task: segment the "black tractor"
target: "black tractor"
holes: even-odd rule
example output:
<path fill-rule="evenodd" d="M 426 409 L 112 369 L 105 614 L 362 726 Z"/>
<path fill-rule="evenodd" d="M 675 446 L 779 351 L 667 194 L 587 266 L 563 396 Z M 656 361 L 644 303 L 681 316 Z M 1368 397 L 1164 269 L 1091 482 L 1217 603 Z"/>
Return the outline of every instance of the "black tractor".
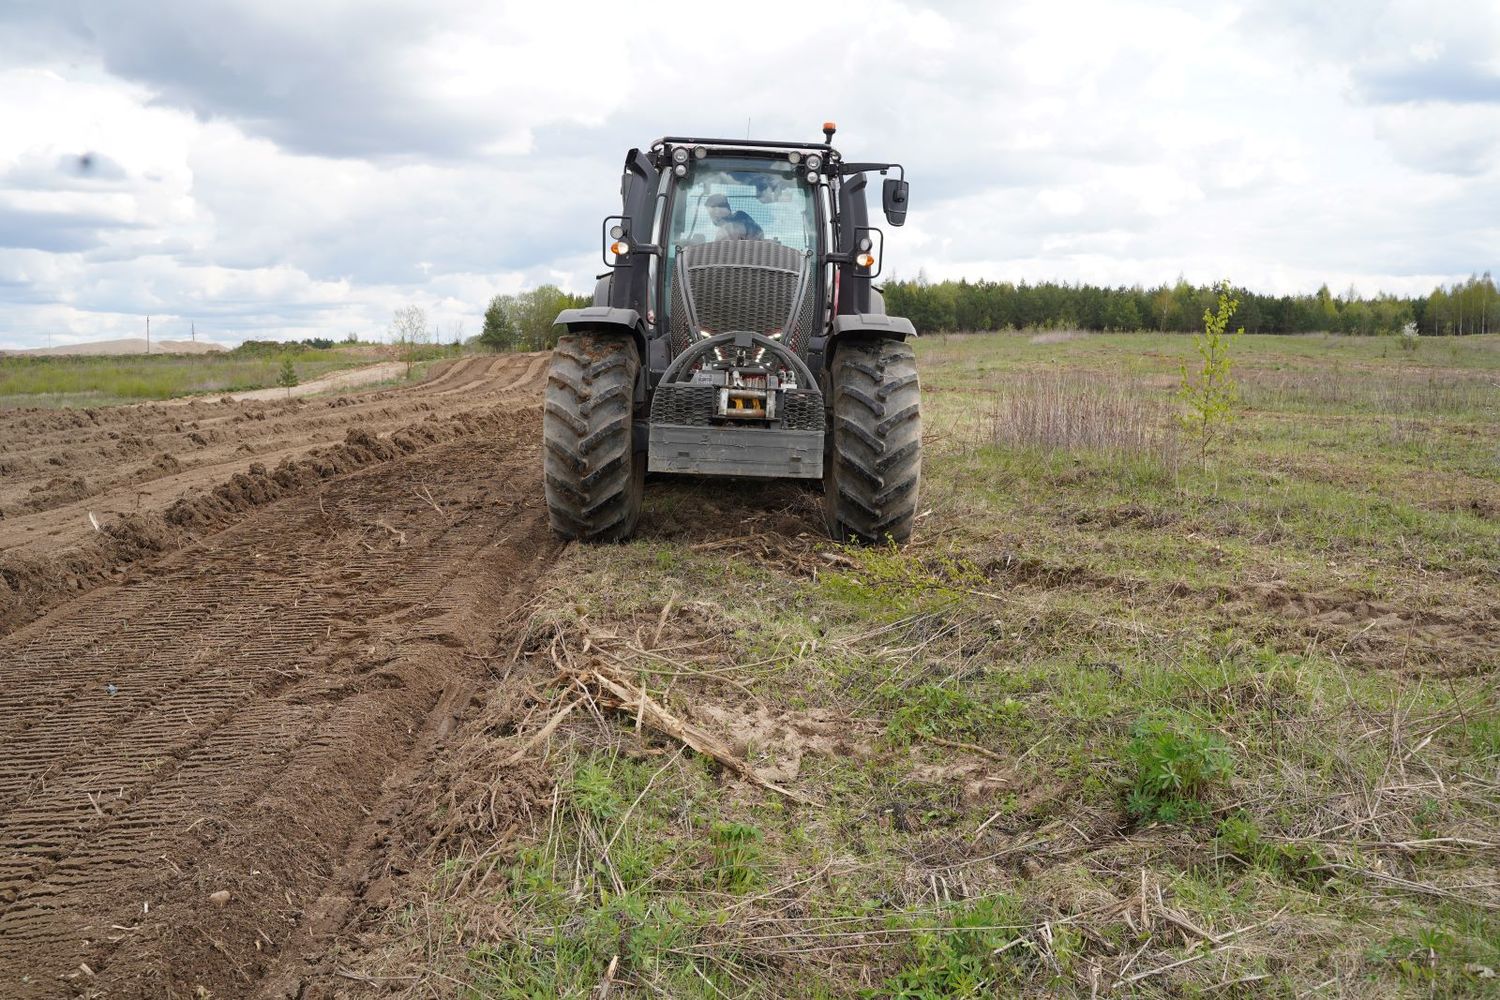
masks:
<path fill-rule="evenodd" d="M 917 511 L 921 459 L 919 389 L 908 319 L 886 316 L 882 294 L 871 282 L 880 272 L 882 231 L 868 223 L 867 174 L 881 173 L 883 214 L 891 227 L 904 224 L 909 188 L 899 164 L 847 162 L 833 145 L 834 125 L 825 122 L 822 143 L 666 137 L 627 154 L 622 177 L 622 212 L 602 222 L 607 273 L 598 279 L 591 307 L 563 311 L 555 322 L 566 327 L 551 360 L 543 420 L 545 489 L 553 528 L 567 538 L 595 541 L 625 540 L 638 523 L 646 472 L 720 476 L 823 479 L 827 528 L 834 539 L 869 543 L 908 540 Z"/>

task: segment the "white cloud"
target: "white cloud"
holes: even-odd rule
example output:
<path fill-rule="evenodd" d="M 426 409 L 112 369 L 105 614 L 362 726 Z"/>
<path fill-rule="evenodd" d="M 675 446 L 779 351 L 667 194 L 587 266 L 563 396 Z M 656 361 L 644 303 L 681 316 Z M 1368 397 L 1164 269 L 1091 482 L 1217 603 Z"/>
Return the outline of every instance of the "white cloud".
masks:
<path fill-rule="evenodd" d="M 138 332 L 148 311 L 171 337 L 173 323 L 231 339 L 380 332 L 397 306 L 417 302 L 447 331 L 461 321 L 474 333 L 488 295 L 551 281 L 585 292 L 593 286 L 598 219 L 617 208 L 618 169 L 625 149 L 669 132 L 813 137 L 824 118 L 840 121 L 840 145 L 851 157 L 901 159 L 914 188 L 909 225 L 886 234 L 886 273 L 1138 283 L 1223 277 L 1275 291 L 1347 286 L 1408 292 L 1498 265 L 1500 12 L 1463 3 L 1251 2 L 1240 4 L 899 2 L 748 13 L 743 5 L 699 4 L 679 16 L 653 20 L 605 3 L 551 5 L 240 0 L 212 5 L 166 0 L 147 6 L 58 0 L 0 11 L 0 346 Z"/>

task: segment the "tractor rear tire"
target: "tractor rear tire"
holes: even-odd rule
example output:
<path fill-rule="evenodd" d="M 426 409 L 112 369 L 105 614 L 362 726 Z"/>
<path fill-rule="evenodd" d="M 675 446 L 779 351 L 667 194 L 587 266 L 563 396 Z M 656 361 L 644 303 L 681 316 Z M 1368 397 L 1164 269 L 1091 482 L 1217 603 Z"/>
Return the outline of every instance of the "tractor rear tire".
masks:
<path fill-rule="evenodd" d="M 825 513 L 829 533 L 835 540 L 874 544 L 890 540 L 902 544 L 910 538 L 917 510 L 921 463 L 920 389 L 913 350 L 902 341 L 879 340 L 839 345 L 830 374 L 832 409 L 829 450 L 824 463 Z"/>
<path fill-rule="evenodd" d="M 636 346 L 629 337 L 587 334 L 562 336 L 552 354 L 544 400 L 543 423 L 544 453 L 544 487 L 552 528 L 565 538 L 594 542 L 622 541 L 632 535 L 639 517 L 644 486 L 645 456 L 633 453 L 634 390 L 640 364 Z"/>

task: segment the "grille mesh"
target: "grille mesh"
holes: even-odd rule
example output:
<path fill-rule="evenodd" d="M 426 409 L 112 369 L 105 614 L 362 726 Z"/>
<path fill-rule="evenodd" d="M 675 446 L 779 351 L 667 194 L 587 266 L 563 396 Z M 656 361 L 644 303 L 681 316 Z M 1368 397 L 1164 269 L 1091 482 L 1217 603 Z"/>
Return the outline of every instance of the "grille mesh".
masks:
<path fill-rule="evenodd" d="M 817 326 L 817 284 L 821 279 L 821 269 L 810 267 L 806 279 L 806 284 L 801 294 L 795 328 L 789 335 L 788 344 L 800 358 L 806 359 L 810 342 Z"/>
<path fill-rule="evenodd" d="M 783 400 L 783 413 L 786 430 L 824 430 L 824 412 L 822 394 L 815 389 L 787 390 Z"/>
<path fill-rule="evenodd" d="M 715 414 L 718 389 L 711 385 L 683 383 L 662 383 L 657 389 L 652 401 L 651 416 L 652 423 L 659 423 L 696 426 L 708 426 Z"/>
<path fill-rule="evenodd" d="M 683 276 L 683 256 L 679 255 L 671 286 L 671 304 L 670 327 L 672 352 L 674 357 L 687 349 L 696 337 L 686 291 L 686 282 Z"/>
<path fill-rule="evenodd" d="M 747 331 L 769 336 L 780 332 L 781 342 L 803 357 L 815 322 L 816 300 L 812 270 L 804 253 L 770 240 L 725 240 L 684 246 L 678 253 L 672 283 L 671 337 L 674 354 L 685 350 L 695 339 L 699 328 L 714 332 Z"/>

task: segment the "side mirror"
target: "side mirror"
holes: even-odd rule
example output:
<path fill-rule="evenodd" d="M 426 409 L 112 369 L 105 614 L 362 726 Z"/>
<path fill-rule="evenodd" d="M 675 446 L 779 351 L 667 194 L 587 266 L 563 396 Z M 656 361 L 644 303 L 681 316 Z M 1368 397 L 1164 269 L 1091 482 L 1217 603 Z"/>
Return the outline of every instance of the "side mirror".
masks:
<path fill-rule="evenodd" d="M 904 179 L 888 178 L 883 181 L 882 190 L 883 209 L 887 222 L 894 227 L 901 227 L 904 223 L 907 211 L 909 184 Z"/>

